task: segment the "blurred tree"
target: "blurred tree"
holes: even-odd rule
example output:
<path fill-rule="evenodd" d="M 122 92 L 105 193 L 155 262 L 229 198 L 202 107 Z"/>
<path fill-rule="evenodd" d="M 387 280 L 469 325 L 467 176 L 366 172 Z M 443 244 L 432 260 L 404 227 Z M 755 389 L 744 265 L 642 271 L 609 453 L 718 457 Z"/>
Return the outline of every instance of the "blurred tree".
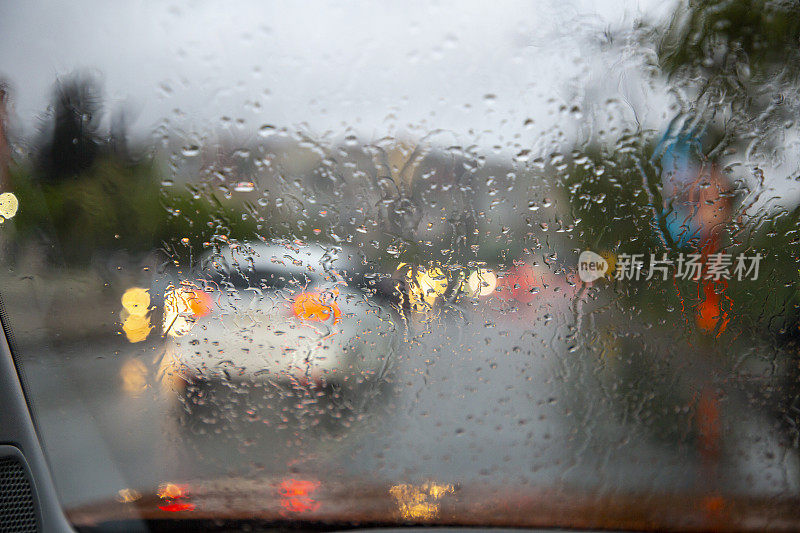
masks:
<path fill-rule="evenodd" d="M 127 116 L 124 110 L 117 110 L 114 114 L 112 120 L 109 140 L 111 149 L 117 158 L 125 161 L 130 160 L 130 156 L 128 144 L 128 123 Z"/>
<path fill-rule="evenodd" d="M 78 74 L 74 74 L 57 82 L 54 90 L 52 103 L 50 109 L 50 119 L 43 129 L 39 146 L 38 168 L 41 179 L 50 182 L 62 181 L 74 177 L 92 166 L 100 150 L 99 124 L 101 116 L 101 98 L 98 84 L 93 78 Z"/>
<path fill-rule="evenodd" d="M 773 83 L 776 77 L 796 81 L 800 72 L 800 4 L 795 0 L 685 0 L 680 3 L 663 35 L 658 50 L 661 66 L 667 74 L 673 75 L 680 72 L 698 74 L 711 85 L 727 77 L 732 89 L 745 89 L 755 83 Z"/>
<path fill-rule="evenodd" d="M 785 161 L 786 131 L 797 131 L 795 120 L 800 108 L 800 3 L 796 0 L 680 0 L 665 26 L 645 28 L 646 46 L 656 45 L 656 76 L 665 76 L 681 108 L 664 132 L 624 131 L 615 146 L 581 148 L 579 158 L 570 161 L 558 182 L 570 200 L 573 219 L 581 221 L 577 239 L 584 250 L 653 254 L 698 251 L 704 233 L 693 228 L 703 221 L 713 230 L 714 251 L 763 257 L 758 279 L 728 280 L 709 289 L 697 283 L 675 279 L 628 282 L 603 282 L 619 307 L 609 314 L 607 328 L 612 331 L 617 320 L 625 319 L 628 339 L 640 328 L 647 328 L 646 343 L 616 342 L 612 366 L 614 385 L 625 391 L 617 405 L 628 416 L 656 391 L 664 392 L 652 405 L 664 413 L 648 431 L 673 438 L 664 430 L 682 427 L 680 415 L 663 408 L 694 404 L 697 420 L 710 419 L 698 427 L 696 436 L 706 449 L 714 448 L 714 417 L 706 416 L 717 408 L 715 396 L 705 394 L 707 383 L 702 374 L 676 387 L 688 374 L 678 362 L 686 355 L 707 374 L 746 378 L 738 384 L 753 398 L 763 399 L 764 410 L 777 416 L 796 447 L 800 441 L 800 346 L 798 280 L 800 207 L 757 204 L 760 193 L 767 188 L 755 163 L 767 159 Z M 748 381 L 746 367 L 755 360 L 773 361 L 771 382 Z M 676 356 L 666 356 L 652 347 L 661 334 L 670 338 Z M 744 167 L 728 163 L 744 163 L 755 168 L 755 176 L 738 174 Z M 701 187 L 698 194 L 680 195 L 682 186 Z M 693 392 L 701 392 L 696 404 L 689 400 Z"/>
<path fill-rule="evenodd" d="M 121 250 L 134 254 L 150 253 L 159 250 L 178 263 L 188 264 L 199 255 L 215 236 L 227 239 L 254 239 L 256 221 L 245 214 L 244 207 L 228 199 L 220 199 L 215 191 L 161 190 L 158 165 L 149 157 L 131 157 L 132 150 L 127 141 L 127 127 L 124 114 L 120 113 L 113 118 L 111 135 L 102 135 L 99 128 L 102 115 L 101 91 L 96 80 L 88 76 L 74 74 L 56 82 L 46 124 L 42 129 L 37 152 L 38 157 L 33 167 L 23 164 L 10 165 L 9 181 L 22 207 L 13 221 L 19 241 L 44 238 L 51 262 L 85 267 L 97 255 L 104 256 Z"/>
<path fill-rule="evenodd" d="M 7 191 L 11 188 L 9 179 L 10 169 L 9 165 L 10 161 L 10 148 L 7 134 L 8 112 L 7 108 L 8 104 L 8 89 L 6 83 L 0 80 L 0 192 Z"/>
<path fill-rule="evenodd" d="M 724 116 L 725 132 L 716 149 L 707 155 L 714 157 L 733 143 L 750 145 L 750 149 L 773 150 L 779 146 L 785 130 L 792 127 L 800 104 L 800 3 L 795 0 L 681 0 L 666 27 L 652 28 L 648 36 L 657 42 L 658 66 L 675 86 L 688 91 L 690 106 L 700 113 L 710 108 L 713 114 Z"/>

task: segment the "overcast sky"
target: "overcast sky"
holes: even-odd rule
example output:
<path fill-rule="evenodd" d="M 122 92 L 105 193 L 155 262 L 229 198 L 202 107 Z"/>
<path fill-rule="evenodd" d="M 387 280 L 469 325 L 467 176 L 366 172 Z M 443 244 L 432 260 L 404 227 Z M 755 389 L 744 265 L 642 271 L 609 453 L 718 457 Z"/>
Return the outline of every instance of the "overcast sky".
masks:
<path fill-rule="evenodd" d="M 369 140 L 397 133 L 416 137 L 437 128 L 452 132 L 457 141 L 509 150 L 539 144 L 556 129 L 570 136 L 585 126 L 592 109 L 565 118 L 556 111 L 565 103 L 585 106 L 618 96 L 637 113 L 637 119 L 657 128 L 667 117 L 665 96 L 641 83 L 637 57 L 625 57 L 617 47 L 603 51 L 599 42 L 605 29 L 624 32 L 641 16 L 654 21 L 669 14 L 674 2 L 602 0 L 544 0 L 537 2 L 375 2 L 371 3 L 233 2 L 52 2 L 34 1 L 0 3 L 0 74 L 12 83 L 16 120 L 28 134 L 46 106 L 55 78 L 79 70 L 95 73 L 103 83 L 107 110 L 126 109 L 136 135 L 147 135 L 166 120 L 172 130 L 208 132 L 221 128 L 223 116 L 243 120 L 242 130 L 255 131 L 263 124 L 305 129 L 317 135 L 339 138 L 352 133 Z"/>

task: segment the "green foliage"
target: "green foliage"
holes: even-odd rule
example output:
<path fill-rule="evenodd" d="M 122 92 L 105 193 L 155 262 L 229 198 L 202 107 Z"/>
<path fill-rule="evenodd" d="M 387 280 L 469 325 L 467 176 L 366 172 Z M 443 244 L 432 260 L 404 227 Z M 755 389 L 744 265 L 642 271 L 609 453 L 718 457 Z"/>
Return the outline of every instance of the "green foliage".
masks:
<path fill-rule="evenodd" d="M 794 0 L 691 0 L 676 11 L 660 45 L 659 56 L 664 70 L 670 74 L 686 67 L 703 67 L 707 76 L 735 74 L 737 69 L 746 64 L 751 78 L 764 82 L 774 75 L 776 70 L 787 70 L 795 79 L 798 73 L 800 56 L 800 4 Z"/>
<path fill-rule="evenodd" d="M 800 109 L 800 3 L 795 0 L 681 0 L 666 26 L 651 28 L 641 34 L 657 46 L 657 71 L 666 75 L 678 94 L 685 98 L 684 110 L 693 115 L 707 115 L 701 121 L 716 130 L 717 153 L 721 154 L 730 147 L 766 153 L 782 151 L 785 130 L 793 124 Z"/>
<path fill-rule="evenodd" d="M 744 253 L 750 257 L 759 252 L 762 256 L 758 279 L 739 282 L 731 282 L 728 289 L 728 294 L 733 301 L 737 319 L 743 328 L 765 328 L 772 334 L 784 335 L 787 329 L 794 329 L 798 327 L 800 298 L 798 287 L 800 260 L 800 207 L 796 207 L 793 211 L 787 212 L 782 216 L 773 216 L 758 224 L 759 220 L 754 220 L 743 228 L 742 232 L 736 236 L 737 245 L 731 247 L 729 252 L 733 254 Z"/>
<path fill-rule="evenodd" d="M 584 249 L 630 253 L 664 252 L 660 216 L 661 196 L 657 184 L 661 181 L 657 170 L 651 162 L 652 147 L 644 135 L 629 135 L 622 138 L 615 146 L 613 152 L 604 147 L 595 147 L 587 149 L 578 160 L 574 160 L 560 173 L 556 182 L 564 195 L 569 199 L 572 219 L 580 221 L 577 237 Z"/>
<path fill-rule="evenodd" d="M 661 169 L 654 156 L 653 142 L 644 134 L 623 137 L 612 150 L 593 146 L 559 172 L 556 182 L 569 203 L 573 220 L 578 220 L 576 238 L 579 249 L 614 254 L 643 254 L 646 266 L 652 253 L 659 257 L 665 253 L 672 261 L 681 253 L 699 253 L 698 244 L 676 244 L 665 226 L 664 205 L 670 199 L 662 197 Z M 730 319 L 725 336 L 729 338 L 782 334 L 788 328 L 796 328 L 799 302 L 797 286 L 800 251 L 800 207 L 778 216 L 726 220 L 719 250 L 735 257 L 739 252 L 748 257 L 762 254 L 758 279 L 729 280 L 718 300 Z M 671 274 L 665 282 L 659 275 L 647 280 L 604 281 L 612 286 L 621 309 L 642 314 L 650 322 L 668 324 L 670 328 L 685 326 L 687 335 L 694 335 L 696 309 L 707 297 L 704 291 L 709 289 L 696 281 L 675 279 Z M 733 212 L 738 204 L 738 194 L 734 190 L 730 194 Z"/>
<path fill-rule="evenodd" d="M 201 194 L 187 190 L 162 193 L 153 163 L 128 164 L 108 155 L 74 178 L 51 183 L 37 181 L 26 167 L 13 167 L 11 178 L 12 187 L 20 202 L 20 208 L 13 222 L 19 239 L 36 239 L 42 236 L 45 243 L 55 245 L 50 250 L 51 261 L 75 265 L 87 264 L 95 254 L 123 251 L 133 254 L 141 254 L 161 249 L 173 260 L 185 264 L 202 251 L 204 243 L 215 238 L 252 239 L 256 223 L 244 216 L 242 208 L 231 202 L 221 202 L 214 194 Z"/>

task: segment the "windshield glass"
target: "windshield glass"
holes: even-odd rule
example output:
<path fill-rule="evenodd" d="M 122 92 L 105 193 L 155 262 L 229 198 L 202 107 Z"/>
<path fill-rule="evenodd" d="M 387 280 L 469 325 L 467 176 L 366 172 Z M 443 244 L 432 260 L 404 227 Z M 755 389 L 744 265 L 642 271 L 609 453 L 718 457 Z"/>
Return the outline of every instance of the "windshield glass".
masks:
<path fill-rule="evenodd" d="M 213 519 L 330 525 L 419 524 L 693 529 L 800 528 L 800 335 L 799 256 L 800 8 L 791 0 L 629 1 L 542 0 L 537 2 L 344 3 L 78 2 L 51 5 L 38 1 L 0 4 L 0 291 L 5 325 L 64 509 L 75 526 L 95 528 L 139 518 L 150 524 Z"/>

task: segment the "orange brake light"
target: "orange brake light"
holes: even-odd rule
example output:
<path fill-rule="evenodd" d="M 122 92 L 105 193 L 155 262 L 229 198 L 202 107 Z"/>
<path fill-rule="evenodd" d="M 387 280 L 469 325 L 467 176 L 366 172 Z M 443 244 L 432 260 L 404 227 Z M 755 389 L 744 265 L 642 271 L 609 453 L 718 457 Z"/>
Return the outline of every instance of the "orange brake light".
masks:
<path fill-rule="evenodd" d="M 302 320 L 324 322 L 328 320 L 333 316 L 335 324 L 341 317 L 341 311 L 332 294 L 323 294 L 312 292 L 302 292 L 295 297 L 292 309 L 294 315 Z"/>
<path fill-rule="evenodd" d="M 192 314 L 196 317 L 201 317 L 209 315 L 212 309 L 213 303 L 211 296 L 206 291 L 194 289 L 190 291 L 191 293 L 188 299 L 188 304 Z"/>

